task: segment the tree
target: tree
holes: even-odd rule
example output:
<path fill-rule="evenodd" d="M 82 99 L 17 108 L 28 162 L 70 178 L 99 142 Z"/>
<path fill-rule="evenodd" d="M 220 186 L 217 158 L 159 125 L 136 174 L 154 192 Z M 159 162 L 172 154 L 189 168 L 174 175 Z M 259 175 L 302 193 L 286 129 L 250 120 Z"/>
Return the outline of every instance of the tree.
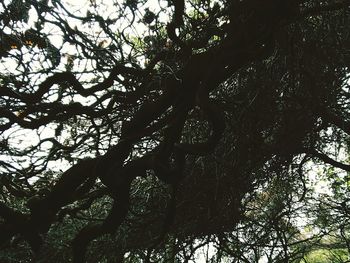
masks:
<path fill-rule="evenodd" d="M 186 262 L 193 259 L 196 250 L 209 244 L 215 247 L 216 253 L 210 260 L 218 262 L 229 256 L 238 262 L 252 262 L 264 257 L 272 262 L 290 262 L 301 259 L 319 243 L 322 232 L 311 238 L 302 237 L 296 221 L 316 207 L 316 201 L 309 206 L 299 206 L 314 197 L 307 181 L 309 166 L 318 162 L 332 167 L 337 171 L 329 175 L 338 195 L 330 196 L 342 209 L 328 201 L 322 208 L 343 214 L 342 244 L 349 248 L 348 230 L 345 223 L 348 218 L 348 160 L 350 124 L 349 99 L 349 1 L 279 0 L 157 1 L 112 1 L 108 4 L 94 0 L 77 8 L 71 1 L 50 1 L 12 0 L 1 3 L 0 92 L 1 167 L 0 238 L 2 261 L 11 262 L 32 258 L 38 261 L 65 262 L 72 257 L 74 262 L 134 262 L 138 260 L 150 261 Z M 333 229 L 335 222 L 331 220 L 326 225 Z M 313 227 L 322 221 L 315 220 Z"/>

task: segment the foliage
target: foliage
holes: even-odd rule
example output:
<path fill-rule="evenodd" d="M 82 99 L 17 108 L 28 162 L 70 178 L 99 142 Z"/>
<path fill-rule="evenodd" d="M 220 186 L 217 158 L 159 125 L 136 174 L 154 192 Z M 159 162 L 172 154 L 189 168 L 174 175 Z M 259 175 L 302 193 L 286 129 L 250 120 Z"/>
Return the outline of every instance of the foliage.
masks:
<path fill-rule="evenodd" d="M 345 262 L 350 258 L 349 190 L 350 92 L 349 86 L 350 6 L 347 0 L 266 0 L 172 1 L 107 1 L 7 0 L 0 3 L 0 170 L 0 236 L 0 262 L 196 262 L 204 259 L 208 262 L 307 262 L 326 260 Z"/>

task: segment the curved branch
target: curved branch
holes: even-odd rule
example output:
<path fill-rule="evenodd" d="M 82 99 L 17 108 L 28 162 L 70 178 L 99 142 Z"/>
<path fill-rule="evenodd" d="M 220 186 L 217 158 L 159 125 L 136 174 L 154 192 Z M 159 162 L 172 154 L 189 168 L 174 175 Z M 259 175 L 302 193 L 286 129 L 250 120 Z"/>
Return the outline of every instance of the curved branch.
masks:
<path fill-rule="evenodd" d="M 88 159 L 80 162 L 63 173 L 60 178 L 46 197 L 40 198 L 35 196 L 28 200 L 27 205 L 30 208 L 31 214 L 30 218 L 31 228 L 35 229 L 39 232 L 46 232 L 50 226 L 55 221 L 55 217 L 60 208 L 70 203 L 79 199 L 83 195 L 89 191 L 95 182 L 97 175 L 96 171 L 97 159 Z"/>
<path fill-rule="evenodd" d="M 49 123 L 56 120 L 63 121 L 68 119 L 73 116 L 84 114 L 94 117 L 103 116 L 106 112 L 106 110 L 97 111 L 91 107 L 87 106 L 84 106 L 79 103 L 74 103 L 65 105 L 56 102 L 52 102 L 54 103 L 42 104 L 35 106 L 31 106 L 31 108 L 23 111 L 24 117 L 28 114 L 40 112 L 47 114 L 32 120 L 28 121 L 21 117 L 18 116 L 9 110 L 8 109 L 0 108 L 0 117 L 3 117 L 9 120 L 9 122 L 5 124 L 0 125 L 0 130 L 4 130 L 8 129 L 7 125 L 12 126 L 15 122 L 19 125 L 24 128 L 33 129 L 39 128 L 41 126 Z"/>
<path fill-rule="evenodd" d="M 212 127 L 211 135 L 209 137 L 206 142 L 198 143 L 194 144 L 184 143 L 180 143 L 178 146 L 186 152 L 186 153 L 203 155 L 211 153 L 215 148 L 222 136 L 225 129 L 224 112 L 213 102 L 209 98 L 209 92 L 207 88 L 202 84 L 198 91 L 197 96 L 199 106 L 206 115 Z"/>
<path fill-rule="evenodd" d="M 77 235 L 73 241 L 72 245 L 73 247 L 73 262 L 77 263 L 81 263 L 85 262 L 85 256 L 88 245 L 94 239 L 108 233 L 114 233 L 120 226 L 124 220 L 129 210 L 130 194 L 131 183 L 138 175 L 144 175 L 146 170 L 150 168 L 150 156 L 145 156 L 130 162 L 122 168 L 118 170 L 119 167 L 115 167 L 117 170 L 112 172 L 114 176 L 109 185 L 107 185 L 111 193 L 114 198 L 114 202 L 109 214 L 101 224 L 95 224 L 84 227 Z"/>
<path fill-rule="evenodd" d="M 1 87 L 0 94 L 23 100 L 25 102 L 33 104 L 39 102 L 43 95 L 47 93 L 55 84 L 67 83 L 77 92 L 82 96 L 86 97 L 92 95 L 97 91 L 101 91 L 113 85 L 114 80 L 116 80 L 118 75 L 122 75 L 125 77 L 130 75 L 134 78 L 140 78 L 145 76 L 146 72 L 140 69 L 132 68 L 121 65 L 117 65 L 113 67 L 113 68 L 107 78 L 101 82 L 87 89 L 79 82 L 72 72 L 64 72 L 56 73 L 51 76 L 47 77 L 39 86 L 37 91 L 31 94 L 21 93 L 13 91 L 7 87 Z M 120 95 L 128 96 L 126 92 L 120 92 Z"/>
<path fill-rule="evenodd" d="M 166 79 L 164 84 L 165 88 L 164 94 L 161 95 L 156 101 L 152 102 L 145 102 L 140 108 L 134 115 L 132 119 L 123 123 L 122 130 L 122 136 L 127 137 L 139 137 L 143 135 L 142 130 L 146 128 L 151 122 L 155 120 L 167 110 L 172 104 L 178 95 L 178 91 L 177 87 L 178 83 L 173 77 Z"/>
<path fill-rule="evenodd" d="M 350 172 L 350 166 L 349 164 L 345 164 L 337 161 L 331 158 L 325 154 L 317 151 L 313 149 L 309 149 L 311 150 L 306 150 L 305 153 L 308 153 L 324 162 L 333 166 L 349 172 Z"/>

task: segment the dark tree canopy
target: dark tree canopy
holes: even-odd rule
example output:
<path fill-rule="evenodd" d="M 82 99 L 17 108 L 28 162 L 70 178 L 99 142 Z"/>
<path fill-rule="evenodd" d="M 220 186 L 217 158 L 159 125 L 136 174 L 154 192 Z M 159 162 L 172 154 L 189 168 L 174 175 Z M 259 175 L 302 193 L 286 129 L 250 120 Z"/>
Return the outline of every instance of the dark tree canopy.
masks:
<path fill-rule="evenodd" d="M 349 85 L 350 49 L 350 2 L 346 0 L 151 0 L 76 1 L 60 0 L 3 0 L 0 7 L 0 262 L 196 262 L 197 252 L 205 246 L 211 252 L 205 256 L 208 262 L 307 262 L 320 250 L 327 250 L 329 262 L 345 262 L 350 259 L 350 136 L 350 89 Z"/>

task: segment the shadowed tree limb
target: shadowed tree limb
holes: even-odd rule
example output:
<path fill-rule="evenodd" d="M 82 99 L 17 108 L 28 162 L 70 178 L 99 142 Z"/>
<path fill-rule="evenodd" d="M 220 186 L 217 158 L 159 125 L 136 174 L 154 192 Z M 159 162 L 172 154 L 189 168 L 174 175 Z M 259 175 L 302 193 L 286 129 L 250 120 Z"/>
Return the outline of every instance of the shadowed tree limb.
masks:
<path fill-rule="evenodd" d="M 309 149 L 304 152 L 310 154 L 313 156 L 324 162 L 333 166 L 349 172 L 350 172 L 350 165 L 339 162 L 331 158 L 325 154 L 317 151 L 318 150 Z"/>

